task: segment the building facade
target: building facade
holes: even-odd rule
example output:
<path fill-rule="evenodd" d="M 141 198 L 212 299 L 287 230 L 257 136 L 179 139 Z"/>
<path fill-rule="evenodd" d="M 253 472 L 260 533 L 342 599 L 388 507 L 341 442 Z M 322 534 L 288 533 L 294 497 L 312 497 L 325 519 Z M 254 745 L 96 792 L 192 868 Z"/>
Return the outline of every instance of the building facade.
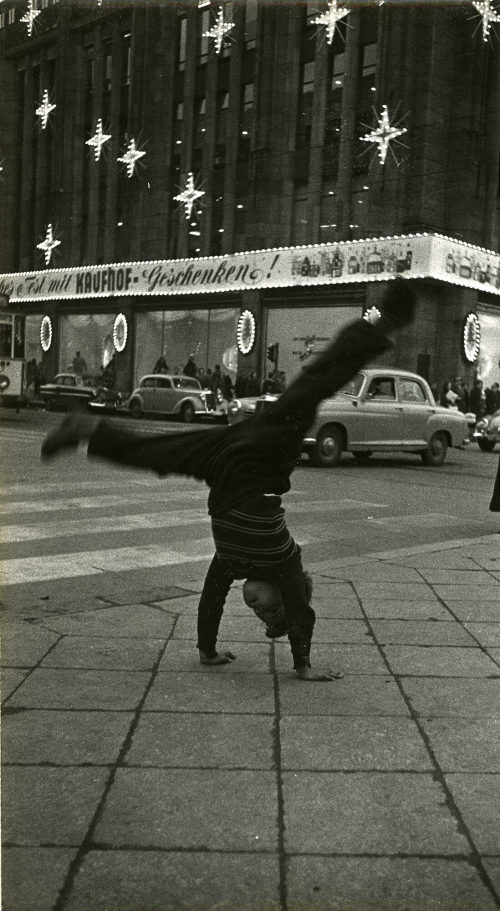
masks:
<path fill-rule="evenodd" d="M 327 0 L 237 0 L 222 2 L 162 0 L 4 0 L 0 5 L 1 140 L 0 291 L 28 316 L 28 356 L 42 361 L 46 378 L 69 367 L 77 350 L 96 374 L 114 355 L 118 387 L 128 391 L 163 353 L 171 370 L 180 369 L 192 352 L 200 368 L 221 364 L 233 381 L 239 373 L 256 371 L 260 380 L 272 365 L 265 357 L 270 345 L 279 345 L 279 365 L 289 379 L 342 324 L 376 305 L 387 282 L 398 272 L 417 282 L 421 304 L 416 322 L 400 334 L 385 363 L 416 370 L 438 385 L 461 374 L 469 384 L 477 374 L 488 384 L 500 380 L 500 260 L 499 256 L 500 44 L 493 25 L 483 41 L 483 20 L 471 2 L 345 1 L 342 17 L 330 33 Z M 373 132 L 383 124 L 383 110 L 396 134 L 384 151 Z M 192 178 L 193 195 L 184 194 Z"/>

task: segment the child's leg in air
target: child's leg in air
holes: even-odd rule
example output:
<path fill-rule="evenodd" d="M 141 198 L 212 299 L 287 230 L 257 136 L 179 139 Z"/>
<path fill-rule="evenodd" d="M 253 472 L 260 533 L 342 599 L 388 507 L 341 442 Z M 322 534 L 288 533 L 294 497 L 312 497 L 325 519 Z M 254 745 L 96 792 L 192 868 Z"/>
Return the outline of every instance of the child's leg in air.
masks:
<path fill-rule="evenodd" d="M 226 598 L 234 578 L 223 567 L 216 553 L 210 565 L 206 576 L 198 608 L 197 630 L 198 636 L 198 646 L 201 664 L 217 665 L 229 663 L 235 659 L 235 655 L 228 651 L 218 653 L 216 649 L 217 636 Z"/>

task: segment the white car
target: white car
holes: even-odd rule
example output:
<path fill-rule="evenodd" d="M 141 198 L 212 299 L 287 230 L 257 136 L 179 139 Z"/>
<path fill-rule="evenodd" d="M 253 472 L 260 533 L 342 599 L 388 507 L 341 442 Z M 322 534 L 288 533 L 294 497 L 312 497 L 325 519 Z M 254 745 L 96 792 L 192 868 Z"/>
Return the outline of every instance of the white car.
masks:
<path fill-rule="evenodd" d="M 426 465 L 438 466 L 444 463 L 449 446 L 464 448 L 469 442 L 467 418 L 457 410 L 445 408 L 436 404 L 428 383 L 420 375 L 391 368 L 378 367 L 363 369 L 337 394 L 321 403 L 314 422 L 303 440 L 303 450 L 318 467 L 332 467 L 338 464 L 344 452 L 351 452 L 358 461 L 366 461 L 374 451 L 388 452 L 403 451 L 419 454 Z M 230 423 L 249 416 L 268 406 L 277 397 L 265 396 L 252 399 L 235 400 L 229 404 L 228 415 Z"/>
<path fill-rule="evenodd" d="M 215 394 L 210 390 L 204 390 L 197 379 L 178 375 L 151 374 L 143 377 L 140 381 L 139 385 L 132 393 L 128 401 L 127 406 L 132 416 L 138 419 L 144 415 L 175 415 L 180 417 L 185 423 L 192 423 L 196 417 L 208 417 L 225 421 L 225 416 L 217 401 Z"/>

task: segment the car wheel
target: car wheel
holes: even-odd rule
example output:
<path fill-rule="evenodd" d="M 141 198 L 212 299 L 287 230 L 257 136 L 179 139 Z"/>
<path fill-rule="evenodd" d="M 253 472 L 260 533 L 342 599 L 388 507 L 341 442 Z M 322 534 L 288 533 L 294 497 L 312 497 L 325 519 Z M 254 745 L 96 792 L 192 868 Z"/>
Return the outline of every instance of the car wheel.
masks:
<path fill-rule="evenodd" d="M 429 442 L 427 450 L 424 451 L 420 454 L 425 465 L 434 466 L 439 466 L 443 464 L 447 455 L 448 444 L 446 436 L 444 432 L 438 432 L 433 435 Z"/>
<path fill-rule="evenodd" d="M 363 463 L 367 462 L 374 452 L 371 450 L 366 450 L 364 451 L 359 451 L 353 452 L 354 459 L 358 462 Z"/>
<path fill-rule="evenodd" d="M 496 444 L 496 441 L 484 439 L 478 439 L 478 445 L 481 450 L 485 452 L 492 452 Z"/>
<path fill-rule="evenodd" d="M 314 450 L 312 451 L 311 456 L 313 463 L 319 467 L 334 467 L 339 463 L 344 447 L 344 439 L 341 429 L 334 425 L 324 427 L 319 433 Z"/>
<path fill-rule="evenodd" d="M 132 417 L 137 419 L 141 417 L 143 413 L 141 404 L 138 400 L 134 400 L 134 401 L 130 403 L 129 409 Z"/>
<path fill-rule="evenodd" d="M 193 423 L 195 416 L 195 410 L 193 404 L 188 402 L 183 405 L 181 412 L 181 418 L 183 422 L 188 423 Z"/>

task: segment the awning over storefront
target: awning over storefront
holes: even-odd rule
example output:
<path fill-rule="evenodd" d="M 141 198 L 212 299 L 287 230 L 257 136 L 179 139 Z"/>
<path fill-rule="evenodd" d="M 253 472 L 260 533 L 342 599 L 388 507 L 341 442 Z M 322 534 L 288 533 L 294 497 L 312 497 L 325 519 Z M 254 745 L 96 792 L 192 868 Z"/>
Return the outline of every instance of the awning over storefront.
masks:
<path fill-rule="evenodd" d="M 466 287 L 479 289 L 500 296 L 500 254 L 438 234 L 414 234 L 335 243 L 278 248 L 201 258 L 138 262 L 44 270 L 0 275 L 0 294 L 8 295 L 11 303 L 22 302 L 139 295 L 173 296 L 299 286 L 305 287 L 362 282 L 386 281 L 400 273 L 410 279 L 431 278 Z"/>

